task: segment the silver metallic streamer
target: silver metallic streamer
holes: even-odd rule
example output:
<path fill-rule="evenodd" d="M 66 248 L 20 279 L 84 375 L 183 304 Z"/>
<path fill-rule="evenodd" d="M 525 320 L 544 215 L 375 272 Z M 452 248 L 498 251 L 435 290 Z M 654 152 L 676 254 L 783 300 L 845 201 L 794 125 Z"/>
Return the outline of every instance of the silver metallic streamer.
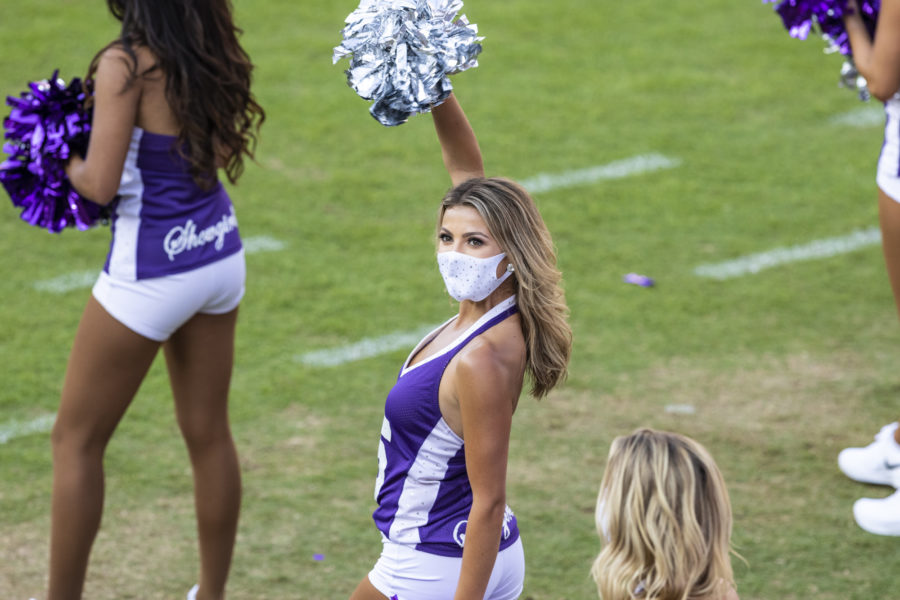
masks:
<path fill-rule="evenodd" d="M 849 89 L 857 92 L 859 99 L 863 101 L 868 101 L 871 97 L 870 93 L 867 87 L 867 80 L 860 74 L 851 58 L 848 56 L 842 65 L 840 73 L 840 85 Z"/>
<path fill-rule="evenodd" d="M 840 46 L 833 39 L 827 35 L 823 34 L 822 37 L 826 43 L 826 48 L 822 51 L 826 54 L 831 54 L 842 53 L 844 60 L 841 66 L 839 80 L 839 86 L 846 88 L 857 93 L 858 97 L 861 101 L 870 101 L 871 95 L 867 87 L 867 81 L 859 72 L 855 65 L 852 55 L 843 53 Z"/>
<path fill-rule="evenodd" d="M 441 103 L 450 95 L 452 88 L 448 75 L 477 66 L 477 56 L 482 50 L 476 24 L 469 23 L 465 15 L 456 17 L 463 5 L 462 0 L 361 0 L 360 6 L 348 16 L 342 33 L 343 42 L 333 50 L 333 64 L 346 56 L 350 56 L 350 65 L 346 72 L 349 85 L 364 99 L 374 101 L 369 111 L 382 125 L 393 126 L 401 124 L 414 114 L 424 112 Z"/>

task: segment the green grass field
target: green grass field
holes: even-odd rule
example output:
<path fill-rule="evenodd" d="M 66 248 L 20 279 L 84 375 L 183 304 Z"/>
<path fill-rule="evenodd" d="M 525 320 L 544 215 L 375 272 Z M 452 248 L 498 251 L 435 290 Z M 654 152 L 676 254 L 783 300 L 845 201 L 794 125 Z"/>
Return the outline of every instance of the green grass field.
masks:
<path fill-rule="evenodd" d="M 681 431 L 711 449 L 729 484 L 735 515 L 736 576 L 742 600 L 886 598 L 893 595 L 900 540 L 867 535 L 852 522 L 851 505 L 860 496 L 887 496 L 888 490 L 849 482 L 836 468 L 836 455 L 844 446 L 864 444 L 900 410 L 900 332 L 878 245 L 819 260 L 797 262 L 723 281 L 698 277 L 695 266 L 850 233 L 876 225 L 874 166 L 881 142 L 880 125 L 852 126 L 832 120 L 851 111 L 878 111 L 836 86 L 840 59 L 822 54 L 823 42 L 791 40 L 768 5 L 750 1 L 600 3 L 586 0 L 495 2 L 468 0 L 465 11 L 485 37 L 481 66 L 453 80 L 480 140 L 489 174 L 525 179 L 656 153 L 681 162 L 673 168 L 535 194 L 556 241 L 576 338 L 569 382 L 540 404 L 524 397 L 514 421 L 507 497 L 523 529 L 527 566 L 524 600 L 573 600 L 597 597 L 587 571 L 599 547 L 593 524 L 594 500 L 610 440 L 641 425 Z M 307 367 L 297 357 L 439 322 L 453 313 L 433 259 L 432 228 L 438 202 L 448 183 L 428 115 L 389 130 L 374 121 L 330 57 L 354 0 L 234 0 L 246 47 L 257 65 L 254 91 L 268 112 L 257 158 L 233 192 L 244 237 L 265 236 L 284 243 L 284 249 L 249 255 L 248 291 L 241 310 L 232 394 L 233 426 L 243 464 L 245 496 L 229 595 L 230 599 L 345 599 L 377 558 L 381 546 L 370 517 L 382 404 L 407 348 L 333 367 Z M 85 595 L 90 600 L 183 598 L 198 572 L 188 458 L 177 430 L 162 359 L 153 368 L 108 449 L 105 521 L 94 548 Z M 0 428 L 55 412 L 69 348 L 89 289 L 42 292 L 35 283 L 101 268 L 109 231 L 49 233 L 25 226 L 9 204 L 0 225 Z M 0 95 L 14 95 L 58 67 L 63 77 L 82 76 L 93 53 L 117 33 L 100 0 L 31 0 L 5 5 L 0 18 Z M 43 598 L 48 545 L 51 468 L 47 431 L 0 442 L 0 599 Z M 655 289 L 626 285 L 621 277 L 632 270 L 656 278 Z M 693 405 L 694 414 L 666 412 L 667 405 Z"/>

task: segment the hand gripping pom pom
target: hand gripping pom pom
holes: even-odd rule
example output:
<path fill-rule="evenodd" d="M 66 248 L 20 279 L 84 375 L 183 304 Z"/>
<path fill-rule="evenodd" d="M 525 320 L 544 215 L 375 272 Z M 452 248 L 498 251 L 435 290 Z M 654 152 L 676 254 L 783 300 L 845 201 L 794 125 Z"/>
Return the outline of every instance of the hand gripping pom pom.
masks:
<path fill-rule="evenodd" d="M 80 196 L 73 188 L 64 171 L 68 159 L 74 154 L 85 155 L 90 129 L 90 115 L 83 105 L 89 92 L 78 78 L 74 78 L 67 87 L 55 71 L 50 79 L 30 83 L 29 88 L 18 97 L 7 97 L 7 104 L 13 108 L 10 114 L 3 122 L 6 142 L 2 148 L 9 156 L 0 166 L 0 182 L 10 196 L 14 206 L 22 208 L 21 218 L 30 224 L 42 227 L 55 234 L 69 226 L 85 230 L 106 219 L 106 208 Z"/>
<path fill-rule="evenodd" d="M 817 29 L 828 45 L 826 53 L 837 52 L 846 57 L 841 72 L 841 85 L 856 91 L 861 100 L 869 100 L 869 95 L 865 80 L 856 71 L 852 58 L 852 51 L 843 19 L 848 12 L 848 0 L 763 0 L 763 2 L 777 3 L 775 10 L 780 16 L 791 37 L 805 40 L 811 31 Z M 869 32 L 870 36 L 874 36 L 875 26 L 880 9 L 881 0 L 857 0 L 860 15 Z"/>
<path fill-rule="evenodd" d="M 411 115 L 428 111 L 445 100 L 453 90 L 448 75 L 477 66 L 477 56 L 482 49 L 479 43 L 483 38 L 477 35 L 477 25 L 469 23 L 465 15 L 455 18 L 463 4 L 461 0 L 361 0 L 360 6 L 348 16 L 342 33 L 343 42 L 334 49 L 333 63 L 346 56 L 351 56 L 347 72 L 348 83 L 363 99 L 375 101 L 369 111 L 384 126 L 395 126 L 406 122 Z"/>

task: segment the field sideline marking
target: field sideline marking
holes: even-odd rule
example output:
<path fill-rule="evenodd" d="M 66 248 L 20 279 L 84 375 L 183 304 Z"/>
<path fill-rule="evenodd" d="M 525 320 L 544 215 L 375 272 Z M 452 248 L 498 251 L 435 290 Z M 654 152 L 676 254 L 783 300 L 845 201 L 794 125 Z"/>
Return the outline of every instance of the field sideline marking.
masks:
<path fill-rule="evenodd" d="M 62 294 L 74 290 L 92 287 L 98 276 L 100 270 L 91 270 L 67 273 L 54 278 L 33 282 L 33 288 L 38 291 Z M 278 251 L 285 248 L 285 242 L 269 236 L 252 236 L 242 240 L 245 252 L 248 255 L 263 252 Z"/>
<path fill-rule="evenodd" d="M 875 106 L 873 105 L 859 108 L 836 115 L 829 119 L 829 123 L 833 125 L 845 125 L 855 127 L 865 127 L 884 126 L 885 120 L 885 114 L 882 105 Z"/>
<path fill-rule="evenodd" d="M 665 413 L 675 414 L 690 415 L 696 413 L 696 407 L 690 404 L 670 404 L 665 406 Z"/>
<path fill-rule="evenodd" d="M 262 252 L 279 251 L 286 247 L 286 243 L 270 236 L 252 236 L 241 240 L 246 254 L 254 254 Z"/>
<path fill-rule="evenodd" d="M 51 430 L 56 418 L 56 414 L 52 413 L 38 417 L 30 421 L 22 422 L 14 420 L 0 425 L 0 444 L 4 444 L 13 439 L 37 433 L 43 433 Z"/>
<path fill-rule="evenodd" d="M 656 153 L 651 153 L 632 157 L 597 166 L 554 174 L 548 174 L 542 173 L 519 182 L 529 193 L 537 193 L 604 180 L 612 180 L 663 169 L 673 168 L 682 164 L 679 159 L 672 158 Z"/>
<path fill-rule="evenodd" d="M 881 240 L 879 227 L 871 227 L 866 229 L 858 230 L 844 236 L 815 240 L 806 244 L 777 248 L 764 252 L 749 255 L 732 260 L 710 264 L 703 264 L 695 267 L 694 272 L 698 276 L 720 280 L 729 279 L 749 274 L 754 274 L 766 269 L 789 263 L 830 257 L 851 252 L 858 249 L 878 244 Z"/>
<path fill-rule="evenodd" d="M 51 279 L 33 282 L 33 288 L 38 291 L 60 294 L 65 293 L 72 290 L 91 287 L 97 279 L 100 270 L 93 270 L 89 271 L 81 271 L 68 273 Z"/>
<path fill-rule="evenodd" d="M 390 333 L 380 337 L 366 338 L 360 341 L 336 348 L 313 351 L 296 355 L 295 361 L 311 367 L 331 367 L 376 356 L 404 348 L 410 348 L 421 340 L 421 338 L 436 328 L 439 325 L 427 325 L 408 331 Z"/>

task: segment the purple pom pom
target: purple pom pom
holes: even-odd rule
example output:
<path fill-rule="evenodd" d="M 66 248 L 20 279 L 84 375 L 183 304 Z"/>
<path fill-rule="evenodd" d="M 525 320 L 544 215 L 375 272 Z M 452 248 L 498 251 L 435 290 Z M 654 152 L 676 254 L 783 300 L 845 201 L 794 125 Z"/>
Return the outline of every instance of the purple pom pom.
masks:
<path fill-rule="evenodd" d="M 781 17 L 785 27 L 791 36 L 800 39 L 806 39 L 811 30 L 816 28 L 829 43 L 831 47 L 845 56 L 851 56 L 852 52 L 843 19 L 848 10 L 848 0 L 762 0 L 766 2 L 777 3 L 775 10 Z M 875 24 L 877 20 L 881 0 L 857 0 L 862 18 L 869 31 L 870 35 L 874 34 Z"/>
<path fill-rule="evenodd" d="M 55 71 L 50 80 L 31 82 L 27 90 L 18 97 L 7 97 L 7 104 L 12 107 L 11 114 L 3 121 L 6 142 L 2 148 L 10 157 L 0 164 L 0 182 L 10 196 L 14 206 L 22 208 L 21 218 L 30 224 L 42 227 L 55 234 L 69 226 L 84 230 L 106 220 L 106 208 L 80 196 L 72 186 L 65 173 L 65 165 L 73 154 L 85 155 L 90 129 L 90 112 L 83 107 L 89 92 L 78 78 L 74 78 L 67 87 Z"/>

